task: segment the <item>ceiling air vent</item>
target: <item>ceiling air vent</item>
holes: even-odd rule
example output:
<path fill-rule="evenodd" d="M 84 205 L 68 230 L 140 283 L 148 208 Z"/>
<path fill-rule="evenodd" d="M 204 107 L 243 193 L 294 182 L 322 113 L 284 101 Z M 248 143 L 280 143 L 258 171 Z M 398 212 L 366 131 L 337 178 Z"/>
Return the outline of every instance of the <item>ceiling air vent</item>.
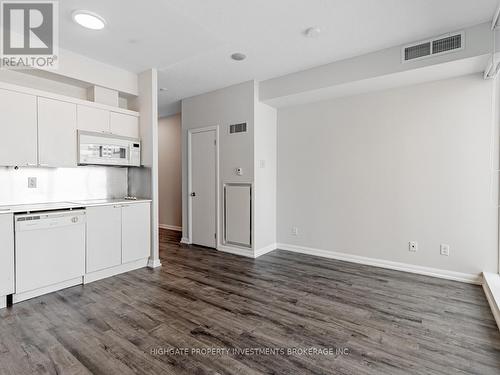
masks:
<path fill-rule="evenodd" d="M 428 42 L 416 45 L 405 48 L 404 52 L 405 54 L 405 61 L 407 61 L 432 55 L 431 54 L 431 43 L 429 42 Z"/>
<path fill-rule="evenodd" d="M 464 32 L 458 32 L 434 38 L 430 40 L 420 42 L 407 46 L 403 46 L 403 62 L 426 58 L 446 53 L 455 52 L 464 48 Z"/>
<path fill-rule="evenodd" d="M 452 36 L 434 40 L 432 44 L 432 54 L 436 54 L 450 51 L 458 49 L 461 49 L 462 43 L 462 34 L 458 34 Z"/>
<path fill-rule="evenodd" d="M 238 123 L 240 124 L 236 124 L 230 125 L 230 134 L 238 133 L 242 133 L 247 132 L 247 124 L 245 123 Z"/>

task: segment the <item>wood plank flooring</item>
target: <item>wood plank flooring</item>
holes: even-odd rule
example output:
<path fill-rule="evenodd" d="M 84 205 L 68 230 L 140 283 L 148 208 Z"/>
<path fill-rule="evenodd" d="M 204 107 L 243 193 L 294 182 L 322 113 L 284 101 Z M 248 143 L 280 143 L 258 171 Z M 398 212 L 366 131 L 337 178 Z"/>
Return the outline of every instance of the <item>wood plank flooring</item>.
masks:
<path fill-rule="evenodd" d="M 0 312 L 0 374 L 196 374 L 500 374 L 500 335 L 481 288 L 477 286 L 280 251 L 275 251 L 256 260 L 247 259 L 202 248 L 179 246 L 179 233 L 161 230 L 162 269 L 143 269 L 83 286 L 79 286 L 21 303 Z M 188 354 L 174 352 L 187 347 Z M 206 352 L 210 348 L 220 350 L 214 353 Z"/>

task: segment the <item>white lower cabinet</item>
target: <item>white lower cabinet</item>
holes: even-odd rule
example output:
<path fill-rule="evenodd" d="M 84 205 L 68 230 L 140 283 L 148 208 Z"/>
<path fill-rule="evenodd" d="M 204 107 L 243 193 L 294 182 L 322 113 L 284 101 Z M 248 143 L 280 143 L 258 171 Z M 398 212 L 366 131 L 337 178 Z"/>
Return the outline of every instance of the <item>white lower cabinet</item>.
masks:
<path fill-rule="evenodd" d="M 125 263 L 148 257 L 150 254 L 150 203 L 135 203 L 137 204 L 124 205 L 122 209 L 122 262 Z"/>
<path fill-rule="evenodd" d="M 86 236 L 87 240 L 86 273 L 90 273 L 120 265 L 122 256 L 121 230 L 121 206 L 100 206 L 96 207 L 91 207 L 87 208 L 87 232 Z"/>
<path fill-rule="evenodd" d="M 120 205 L 91 207 L 87 207 L 87 249 L 86 272 L 88 274 L 108 269 L 139 260 L 148 258 L 150 254 L 150 202 L 145 202 Z"/>
<path fill-rule="evenodd" d="M 0 297 L 12 294 L 14 293 L 14 229 L 13 225 L 14 221 L 12 214 L 0 214 Z"/>

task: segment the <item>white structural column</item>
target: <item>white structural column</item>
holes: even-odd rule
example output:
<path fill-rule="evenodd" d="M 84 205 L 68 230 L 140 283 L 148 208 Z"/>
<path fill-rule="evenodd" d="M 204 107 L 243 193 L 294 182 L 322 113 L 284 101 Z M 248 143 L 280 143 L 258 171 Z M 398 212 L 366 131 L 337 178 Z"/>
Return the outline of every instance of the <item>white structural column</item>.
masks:
<path fill-rule="evenodd" d="M 129 189 L 131 194 L 152 199 L 151 212 L 151 253 L 148 265 L 151 269 L 161 266 L 159 255 L 159 238 L 158 240 L 159 210 L 158 177 L 158 104 L 157 73 L 157 69 L 151 69 L 144 72 L 140 73 L 138 78 L 139 94 L 136 104 L 137 109 L 140 113 L 140 131 L 142 142 L 142 164 L 145 168 L 131 168 L 129 175 Z"/>

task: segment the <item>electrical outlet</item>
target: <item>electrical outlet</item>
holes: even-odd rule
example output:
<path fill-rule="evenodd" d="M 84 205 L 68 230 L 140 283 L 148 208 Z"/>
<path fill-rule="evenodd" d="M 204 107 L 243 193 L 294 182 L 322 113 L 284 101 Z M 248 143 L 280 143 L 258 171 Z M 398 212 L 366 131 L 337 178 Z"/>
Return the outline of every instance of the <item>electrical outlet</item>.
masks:
<path fill-rule="evenodd" d="M 292 227 L 292 228 L 291 232 L 293 236 L 298 236 L 299 230 L 297 227 Z"/>
<path fill-rule="evenodd" d="M 409 244 L 409 251 L 412 252 L 417 252 L 418 250 L 418 242 L 414 241 L 410 241 Z"/>
<path fill-rule="evenodd" d="M 440 247 L 440 254 L 444 256 L 449 256 L 450 254 L 450 245 L 446 244 L 441 244 Z"/>
<path fill-rule="evenodd" d="M 37 178 L 35 177 L 28 177 L 28 188 L 33 189 L 33 188 L 37 188 Z"/>

